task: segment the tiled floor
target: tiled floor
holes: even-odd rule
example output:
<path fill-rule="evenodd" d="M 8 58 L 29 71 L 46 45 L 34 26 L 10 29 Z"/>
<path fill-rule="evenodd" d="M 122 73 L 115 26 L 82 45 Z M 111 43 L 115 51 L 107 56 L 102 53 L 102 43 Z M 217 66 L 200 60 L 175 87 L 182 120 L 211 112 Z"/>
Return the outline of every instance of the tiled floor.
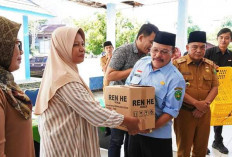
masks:
<path fill-rule="evenodd" d="M 210 155 L 205 156 L 208 157 L 232 157 L 232 126 L 224 126 L 223 131 L 224 142 L 225 146 L 229 149 L 229 154 L 226 155 L 221 153 L 217 150 L 213 148 L 212 147 L 212 143 L 214 139 L 213 137 L 214 135 L 213 127 L 211 127 L 210 137 L 209 142 L 209 148 L 211 152 Z M 176 148 L 175 139 L 175 135 L 173 132 L 173 157 L 177 157 L 176 154 L 177 146 Z M 107 150 L 103 149 L 101 149 L 101 157 L 108 157 Z M 121 157 L 123 157 L 123 153 L 121 153 Z"/>
<path fill-rule="evenodd" d="M 223 129 L 223 133 L 222 133 L 224 140 L 224 144 L 229 150 L 229 154 L 226 155 L 221 153 L 217 150 L 213 148 L 212 147 L 212 143 L 214 139 L 214 131 L 212 126 L 211 129 L 209 142 L 209 144 L 208 148 L 209 148 L 211 152 L 210 155 L 205 156 L 208 157 L 232 157 L 232 126 L 224 126 Z M 173 131 L 172 136 L 173 134 L 173 157 L 176 157 L 176 152 L 177 148 L 176 146 L 175 135 Z M 103 97 L 102 95 L 102 91 L 96 91 L 98 92 L 94 92 L 94 97 L 95 95 L 96 100 L 98 100 Z M 108 155 L 107 150 L 103 149 L 101 149 L 101 157 L 108 157 Z M 121 155 L 121 157 L 123 157 L 123 153 Z M 123 150 L 120 152 L 125 152 Z"/>
<path fill-rule="evenodd" d="M 212 126 L 211 128 L 209 140 L 209 143 L 208 148 L 209 148 L 211 153 L 205 157 L 232 157 L 232 126 L 225 126 L 224 125 L 223 130 L 222 136 L 224 137 L 224 144 L 229 150 L 229 154 L 226 155 L 221 153 L 217 150 L 213 148 L 212 149 L 212 145 L 214 138 L 214 131 Z M 173 148 L 174 152 L 173 150 L 174 157 L 175 157 L 177 148 L 176 145 L 175 137 L 175 133 L 173 132 Z"/>
<path fill-rule="evenodd" d="M 224 144 L 229 150 L 229 154 L 226 155 L 221 153 L 217 150 L 213 148 L 212 147 L 212 143 L 214 139 L 214 131 L 212 126 L 211 129 L 209 142 L 209 146 L 208 146 L 211 152 L 209 156 L 207 156 L 207 157 L 211 156 L 209 157 L 232 157 L 232 126 L 223 126 L 223 130 L 222 135 L 224 139 L 223 142 L 224 140 Z"/>

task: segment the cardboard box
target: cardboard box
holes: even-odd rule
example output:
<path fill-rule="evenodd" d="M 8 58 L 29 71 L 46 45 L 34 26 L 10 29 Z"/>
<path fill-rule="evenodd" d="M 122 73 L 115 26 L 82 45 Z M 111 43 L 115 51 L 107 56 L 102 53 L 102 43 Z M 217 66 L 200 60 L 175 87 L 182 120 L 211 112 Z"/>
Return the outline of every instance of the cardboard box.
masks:
<path fill-rule="evenodd" d="M 154 87 L 148 86 L 128 86 L 119 85 L 115 86 L 108 86 L 105 88 L 104 95 L 106 108 L 111 109 L 109 110 L 114 110 L 117 112 L 126 116 L 132 116 L 141 119 L 140 128 L 140 130 L 150 129 L 155 127 L 155 91 Z M 123 130 L 127 131 L 127 128 L 124 126 L 120 126 L 117 128 Z"/>

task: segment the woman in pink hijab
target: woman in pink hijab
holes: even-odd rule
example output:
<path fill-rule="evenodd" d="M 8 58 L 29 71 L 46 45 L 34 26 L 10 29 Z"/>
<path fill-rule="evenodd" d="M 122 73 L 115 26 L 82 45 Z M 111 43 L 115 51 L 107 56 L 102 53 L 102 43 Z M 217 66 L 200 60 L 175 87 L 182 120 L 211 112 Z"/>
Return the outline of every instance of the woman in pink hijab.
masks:
<path fill-rule="evenodd" d="M 98 102 L 95 101 L 93 95 L 88 87 L 79 75 L 77 65 L 78 64 L 84 61 L 85 49 L 85 36 L 82 28 L 60 27 L 54 31 L 52 35 L 51 52 L 48 57 L 47 64 L 45 69 L 35 107 L 35 114 L 39 114 L 39 131 L 41 138 L 40 157 L 65 157 L 63 156 L 71 157 L 100 157 L 99 141 L 98 140 L 97 127 L 101 126 L 112 127 L 116 127 L 120 125 L 126 125 L 130 134 L 137 134 L 139 129 L 138 127 L 139 119 L 132 117 L 127 117 L 110 110 L 101 107 Z"/>

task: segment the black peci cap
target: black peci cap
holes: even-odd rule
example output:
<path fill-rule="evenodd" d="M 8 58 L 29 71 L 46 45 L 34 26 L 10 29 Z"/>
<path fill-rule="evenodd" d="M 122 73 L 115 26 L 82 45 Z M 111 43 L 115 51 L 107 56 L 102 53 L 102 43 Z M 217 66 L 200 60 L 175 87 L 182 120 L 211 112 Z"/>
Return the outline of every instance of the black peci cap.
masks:
<path fill-rule="evenodd" d="M 199 42 L 206 43 L 206 32 L 202 31 L 194 31 L 190 33 L 189 36 L 188 43 L 195 42 Z"/>
<path fill-rule="evenodd" d="M 111 46 L 109 45 L 113 46 L 111 42 L 112 41 L 108 41 L 104 42 L 103 46 L 106 47 L 107 46 Z"/>
<path fill-rule="evenodd" d="M 175 48 L 176 35 L 168 32 L 159 31 L 159 33 L 158 31 L 155 37 L 154 42 L 165 45 L 174 46 Z"/>

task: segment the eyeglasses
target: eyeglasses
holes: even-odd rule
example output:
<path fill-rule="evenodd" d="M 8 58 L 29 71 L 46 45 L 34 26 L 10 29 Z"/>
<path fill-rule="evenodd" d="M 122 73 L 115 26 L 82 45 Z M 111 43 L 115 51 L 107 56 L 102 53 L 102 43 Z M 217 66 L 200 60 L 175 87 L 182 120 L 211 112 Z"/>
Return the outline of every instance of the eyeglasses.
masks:
<path fill-rule="evenodd" d="M 201 49 L 199 50 L 205 50 L 206 48 L 206 46 L 204 45 L 202 46 L 192 45 L 190 48 L 195 51 L 199 48 Z"/>
<path fill-rule="evenodd" d="M 171 51 L 166 49 L 162 49 L 155 48 L 151 49 L 151 53 L 157 54 L 159 52 L 163 55 L 168 55 L 166 54 L 173 52 Z"/>
<path fill-rule="evenodd" d="M 22 42 L 18 40 L 17 39 L 16 44 L 17 44 L 20 51 L 22 51 Z"/>

